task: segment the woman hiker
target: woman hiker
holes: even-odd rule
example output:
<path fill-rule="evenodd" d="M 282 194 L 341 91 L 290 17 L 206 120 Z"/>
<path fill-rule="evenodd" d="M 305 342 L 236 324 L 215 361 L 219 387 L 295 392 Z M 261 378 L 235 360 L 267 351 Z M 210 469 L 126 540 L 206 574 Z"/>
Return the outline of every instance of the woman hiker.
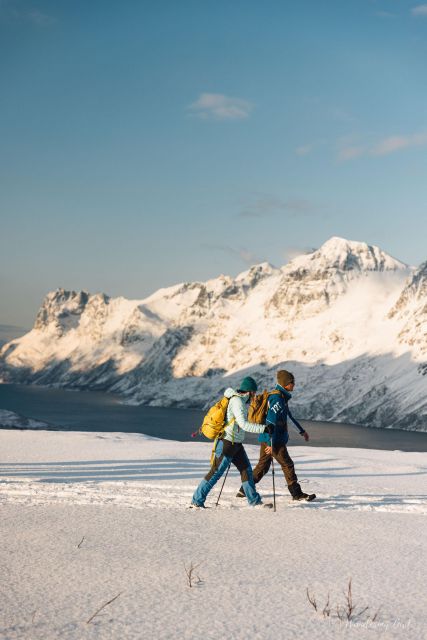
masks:
<path fill-rule="evenodd" d="M 288 406 L 295 384 L 294 374 L 285 370 L 279 370 L 277 374 L 277 385 L 268 400 L 268 410 L 266 418 L 267 427 L 266 431 L 272 434 L 272 448 L 264 443 L 261 444 L 259 460 L 253 472 L 253 477 L 256 485 L 268 472 L 271 464 L 271 455 L 280 464 L 291 496 L 296 501 L 304 500 L 309 501 L 315 499 L 316 495 L 303 492 L 297 478 L 292 460 L 286 447 L 289 437 L 287 422 L 288 415 L 298 433 L 304 437 L 305 441 L 309 441 L 309 435 L 292 415 Z M 245 487 L 242 485 L 236 497 L 245 497 Z"/>
<path fill-rule="evenodd" d="M 264 503 L 255 488 L 251 465 L 242 443 L 246 432 L 262 433 L 266 425 L 247 422 L 247 406 L 252 396 L 257 390 L 257 385 L 253 377 L 245 377 L 240 384 L 238 390 L 227 388 L 223 396 L 230 398 L 226 415 L 227 424 L 223 436 L 218 440 L 215 451 L 214 463 L 208 473 L 198 486 L 193 495 L 191 507 L 198 508 L 205 508 L 205 502 L 207 495 L 224 473 L 232 462 L 240 472 L 244 494 L 251 506 L 260 506 L 271 508 L 272 504 Z"/>

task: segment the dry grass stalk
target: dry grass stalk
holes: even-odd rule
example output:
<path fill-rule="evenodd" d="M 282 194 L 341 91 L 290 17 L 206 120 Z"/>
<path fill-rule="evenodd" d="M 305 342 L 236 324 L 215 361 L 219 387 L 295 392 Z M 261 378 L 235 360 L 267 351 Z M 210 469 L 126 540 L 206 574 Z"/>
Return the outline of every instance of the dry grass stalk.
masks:
<path fill-rule="evenodd" d="M 88 624 L 106 607 L 116 600 L 121 594 L 123 592 L 121 592 L 118 594 L 110 600 L 102 605 L 86 622 Z"/>

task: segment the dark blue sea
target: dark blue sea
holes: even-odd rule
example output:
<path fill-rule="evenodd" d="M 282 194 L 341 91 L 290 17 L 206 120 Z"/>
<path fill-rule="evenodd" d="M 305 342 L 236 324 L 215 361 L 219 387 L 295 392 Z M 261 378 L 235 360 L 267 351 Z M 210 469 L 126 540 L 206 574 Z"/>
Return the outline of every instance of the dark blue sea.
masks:
<path fill-rule="evenodd" d="M 125 405 L 118 396 L 99 392 L 83 392 L 24 385 L 0 384 L 0 409 L 4 409 L 46 422 L 54 428 L 62 430 L 79 431 L 127 432 L 142 433 L 157 437 L 182 441 L 191 440 L 191 433 L 197 430 L 201 423 L 204 411 L 190 409 L 178 409 Z M 328 446 L 410 451 L 427 451 L 427 433 L 406 432 L 402 430 L 380 429 L 339 423 L 300 421 L 310 434 L 309 446 Z M 290 445 L 307 445 L 297 432 L 290 427 Z M 245 440 L 249 443 L 256 443 L 256 436 L 248 434 Z"/>

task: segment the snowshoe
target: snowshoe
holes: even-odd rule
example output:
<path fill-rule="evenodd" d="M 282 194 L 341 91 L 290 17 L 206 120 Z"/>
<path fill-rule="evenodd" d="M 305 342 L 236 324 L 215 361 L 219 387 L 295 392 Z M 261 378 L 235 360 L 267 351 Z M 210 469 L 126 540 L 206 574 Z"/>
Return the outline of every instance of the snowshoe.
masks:
<path fill-rule="evenodd" d="M 254 504 L 254 508 L 263 508 L 272 509 L 273 507 L 273 503 L 267 503 L 261 502 L 255 505 Z"/>
<path fill-rule="evenodd" d="M 316 494 L 308 494 L 303 492 L 292 497 L 293 501 L 311 501 L 315 499 L 316 498 Z"/>

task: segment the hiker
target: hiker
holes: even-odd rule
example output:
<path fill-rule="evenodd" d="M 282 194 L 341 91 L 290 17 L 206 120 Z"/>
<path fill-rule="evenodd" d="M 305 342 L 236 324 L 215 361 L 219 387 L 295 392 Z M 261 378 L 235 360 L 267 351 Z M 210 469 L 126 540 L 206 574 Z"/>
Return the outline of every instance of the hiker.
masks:
<path fill-rule="evenodd" d="M 268 473 L 271 463 L 271 455 L 279 463 L 283 471 L 288 489 L 294 501 L 305 500 L 310 501 L 316 498 L 315 494 L 308 494 L 302 491 L 296 475 L 293 462 L 286 447 L 289 437 L 287 421 L 288 416 L 296 429 L 304 438 L 307 442 L 310 436 L 292 415 L 288 406 L 295 384 L 294 374 L 285 370 L 279 370 L 277 374 L 277 384 L 274 391 L 269 395 L 266 422 L 266 432 L 271 435 L 272 448 L 265 443 L 261 444 L 259 460 L 253 472 L 254 483 L 258 483 L 264 475 Z M 245 489 L 242 485 L 236 497 L 245 497 Z"/>
<path fill-rule="evenodd" d="M 251 506 L 261 505 L 269 508 L 273 505 L 263 503 L 261 497 L 255 489 L 251 465 L 242 443 L 246 431 L 254 433 L 262 433 L 265 428 L 265 424 L 258 424 L 247 422 L 247 404 L 257 389 L 257 385 L 253 377 L 245 377 L 241 382 L 237 391 L 231 388 L 226 389 L 224 396 L 229 398 L 226 417 L 226 426 L 224 432 L 217 441 L 213 463 L 208 473 L 200 483 L 193 495 L 191 507 L 203 508 L 207 495 L 232 462 L 240 472 L 244 494 Z"/>

